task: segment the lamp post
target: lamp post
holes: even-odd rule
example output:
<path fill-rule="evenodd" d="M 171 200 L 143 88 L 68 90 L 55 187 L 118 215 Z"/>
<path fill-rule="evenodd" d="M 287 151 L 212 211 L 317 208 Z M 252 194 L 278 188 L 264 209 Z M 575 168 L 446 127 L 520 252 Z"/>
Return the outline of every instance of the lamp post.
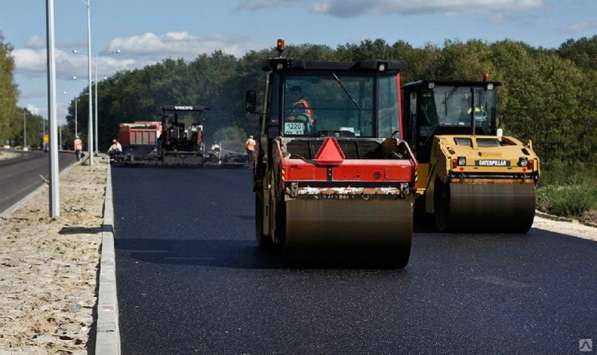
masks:
<path fill-rule="evenodd" d="M 87 12 L 87 23 L 88 45 L 88 93 L 89 97 L 88 104 L 88 141 L 89 163 L 90 166 L 93 166 L 93 155 L 94 147 L 93 140 L 94 136 L 93 127 L 93 116 L 92 75 L 92 57 L 91 32 L 91 0 L 86 0 Z"/>
<path fill-rule="evenodd" d="M 27 146 L 27 136 L 26 119 L 26 110 L 27 109 L 23 108 L 23 148 L 25 149 Z"/>
<path fill-rule="evenodd" d="M 95 145 L 95 155 L 99 154 L 98 145 L 98 133 L 99 129 L 98 122 L 98 78 L 97 61 L 97 57 L 96 57 L 94 62 L 95 66 L 95 117 L 95 141 L 94 139 Z"/>
<path fill-rule="evenodd" d="M 75 110 L 74 125 L 75 137 L 79 136 L 78 135 L 78 98 L 79 97 L 75 98 Z"/>
<path fill-rule="evenodd" d="M 50 192 L 49 196 L 50 218 L 56 218 L 60 216 L 59 175 L 57 136 L 57 119 L 56 96 L 56 74 L 55 51 L 54 18 L 54 0 L 46 0 L 47 51 L 48 83 L 48 114 L 50 130 L 50 151 L 49 155 L 50 171 Z"/>

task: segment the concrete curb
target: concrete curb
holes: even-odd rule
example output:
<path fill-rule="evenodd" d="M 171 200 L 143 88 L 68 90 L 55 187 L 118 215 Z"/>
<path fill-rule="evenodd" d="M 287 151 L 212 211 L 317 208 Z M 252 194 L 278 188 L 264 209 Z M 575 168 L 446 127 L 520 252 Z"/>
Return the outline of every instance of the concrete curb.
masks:
<path fill-rule="evenodd" d="M 116 280 L 116 271 L 114 241 L 114 215 L 112 193 L 111 167 L 108 165 L 105 195 L 104 212 L 104 219 L 102 237 L 101 255 L 98 296 L 95 353 L 100 355 L 109 354 L 121 355 L 121 347 L 119 327 L 119 317 L 117 293 Z"/>
<path fill-rule="evenodd" d="M 35 196 L 40 193 L 44 191 L 48 188 L 48 184 L 42 181 L 42 184 L 23 198 L 6 209 L 0 214 L 0 218 L 6 219 L 10 218 L 15 211 L 22 207 Z M 79 161 L 72 164 L 61 171 L 60 174 L 61 175 L 66 173 L 76 166 L 80 165 L 83 161 Z"/>

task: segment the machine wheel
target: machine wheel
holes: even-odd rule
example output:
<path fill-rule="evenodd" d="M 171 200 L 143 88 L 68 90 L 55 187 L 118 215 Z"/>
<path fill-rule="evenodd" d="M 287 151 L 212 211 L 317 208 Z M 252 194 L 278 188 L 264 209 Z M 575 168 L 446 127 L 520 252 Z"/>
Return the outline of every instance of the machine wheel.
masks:
<path fill-rule="evenodd" d="M 269 250 L 273 249 L 273 244 L 270 236 L 264 235 L 263 232 L 263 197 L 258 192 L 255 196 L 255 215 L 256 239 L 257 245 L 260 250 Z"/>
<path fill-rule="evenodd" d="M 440 232 L 446 232 L 450 230 L 449 215 L 449 187 L 438 179 L 435 184 L 434 199 L 434 209 L 435 223 L 436 229 Z"/>

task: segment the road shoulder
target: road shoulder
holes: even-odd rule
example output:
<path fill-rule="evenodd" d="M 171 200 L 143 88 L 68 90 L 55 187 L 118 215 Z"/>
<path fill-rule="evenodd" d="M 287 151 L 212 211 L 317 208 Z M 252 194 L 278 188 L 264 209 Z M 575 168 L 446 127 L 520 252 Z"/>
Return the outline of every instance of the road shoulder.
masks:
<path fill-rule="evenodd" d="M 102 211 L 105 191 L 107 160 L 99 160 L 94 167 L 77 165 L 61 174 L 61 217 L 54 219 L 48 217 L 48 191 L 47 186 L 28 196 L 11 214 L 0 218 L 0 298 L 0 352 L 61 353 L 83 353 L 88 351 L 88 343 L 94 324 L 94 312 L 96 305 L 96 290 L 103 218 Z"/>
<path fill-rule="evenodd" d="M 597 241 L 597 228 L 585 225 L 578 222 L 561 221 L 553 219 L 543 218 L 545 217 L 535 216 L 533 228 L 570 236 L 595 241 Z"/>

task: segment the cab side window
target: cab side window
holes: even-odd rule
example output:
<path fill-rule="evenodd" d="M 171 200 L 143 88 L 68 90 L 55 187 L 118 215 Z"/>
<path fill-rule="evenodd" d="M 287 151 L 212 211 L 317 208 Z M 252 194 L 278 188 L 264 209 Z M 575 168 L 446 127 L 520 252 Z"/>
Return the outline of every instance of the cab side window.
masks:
<path fill-rule="evenodd" d="M 397 80 L 395 76 L 387 76 L 379 79 L 378 84 L 378 106 L 379 128 L 379 137 L 391 137 L 392 133 L 398 130 L 398 123 L 400 118 L 399 116 Z"/>

